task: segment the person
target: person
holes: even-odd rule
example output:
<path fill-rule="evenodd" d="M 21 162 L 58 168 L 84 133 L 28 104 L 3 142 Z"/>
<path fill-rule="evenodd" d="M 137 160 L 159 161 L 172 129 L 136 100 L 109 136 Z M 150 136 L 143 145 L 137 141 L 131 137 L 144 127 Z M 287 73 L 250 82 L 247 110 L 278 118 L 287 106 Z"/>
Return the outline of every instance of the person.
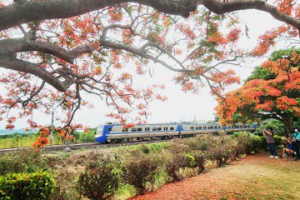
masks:
<path fill-rule="evenodd" d="M 266 137 L 267 143 L 269 147 L 270 151 L 270 158 L 274 158 L 275 156 L 275 159 L 278 159 L 278 157 L 275 147 L 274 133 L 274 129 L 273 128 L 269 128 L 269 130 L 265 130 L 263 131 L 263 135 L 267 136 Z"/>
<path fill-rule="evenodd" d="M 289 159 L 296 157 L 296 152 L 294 150 L 294 146 L 292 144 L 292 138 L 288 138 L 287 141 L 287 143 L 285 147 L 283 147 L 282 158 L 285 158 L 287 155 L 287 158 L 291 158 Z"/>
<path fill-rule="evenodd" d="M 300 146 L 300 133 L 296 128 L 294 132 L 292 135 L 292 143 L 294 147 L 294 149 L 296 153 L 297 157 L 296 160 L 300 160 L 300 154 L 299 150 Z"/>

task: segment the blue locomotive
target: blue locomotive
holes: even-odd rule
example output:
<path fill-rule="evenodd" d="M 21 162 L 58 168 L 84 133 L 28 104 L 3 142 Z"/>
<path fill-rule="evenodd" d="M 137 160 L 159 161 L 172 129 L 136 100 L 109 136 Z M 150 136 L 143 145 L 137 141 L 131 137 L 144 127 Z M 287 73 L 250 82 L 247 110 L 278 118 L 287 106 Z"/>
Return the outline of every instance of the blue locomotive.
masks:
<path fill-rule="evenodd" d="M 171 123 L 169 124 L 147 124 L 137 125 L 131 128 L 124 128 L 124 124 L 107 124 L 97 127 L 97 131 L 95 137 L 96 142 L 103 143 L 117 142 L 130 141 L 149 140 L 162 139 L 169 139 L 177 137 L 190 137 L 195 136 L 199 134 L 211 133 L 215 133 L 223 130 L 227 132 L 242 131 L 253 131 L 257 128 L 257 124 L 238 124 L 227 126 L 223 126 L 218 123 L 185 123 L 181 124 Z"/>

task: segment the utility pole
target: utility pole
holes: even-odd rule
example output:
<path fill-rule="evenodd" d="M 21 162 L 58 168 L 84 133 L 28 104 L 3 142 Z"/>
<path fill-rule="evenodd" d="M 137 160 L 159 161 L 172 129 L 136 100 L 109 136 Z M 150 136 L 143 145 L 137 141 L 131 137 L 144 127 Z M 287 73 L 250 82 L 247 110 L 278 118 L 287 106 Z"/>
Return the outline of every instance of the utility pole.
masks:
<path fill-rule="evenodd" d="M 54 111 L 52 111 L 51 120 L 51 124 L 50 139 L 50 145 L 54 144 L 53 143 L 53 139 L 54 125 Z"/>

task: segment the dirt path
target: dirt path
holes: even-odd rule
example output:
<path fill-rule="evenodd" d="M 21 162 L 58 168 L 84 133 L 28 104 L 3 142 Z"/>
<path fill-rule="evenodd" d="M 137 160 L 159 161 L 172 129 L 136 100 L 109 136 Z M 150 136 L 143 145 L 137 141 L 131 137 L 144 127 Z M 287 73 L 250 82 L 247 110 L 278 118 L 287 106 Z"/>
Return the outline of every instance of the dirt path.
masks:
<path fill-rule="evenodd" d="M 143 196 L 137 196 L 131 199 L 134 200 L 182 200 L 205 199 L 271 199 L 300 199 L 300 162 L 283 160 L 284 159 L 271 159 L 265 154 L 259 154 L 255 155 L 249 156 L 239 161 L 235 162 L 228 166 L 222 168 L 214 169 L 195 177 L 187 179 L 181 182 L 173 183 L 163 186 L 161 189 Z"/>

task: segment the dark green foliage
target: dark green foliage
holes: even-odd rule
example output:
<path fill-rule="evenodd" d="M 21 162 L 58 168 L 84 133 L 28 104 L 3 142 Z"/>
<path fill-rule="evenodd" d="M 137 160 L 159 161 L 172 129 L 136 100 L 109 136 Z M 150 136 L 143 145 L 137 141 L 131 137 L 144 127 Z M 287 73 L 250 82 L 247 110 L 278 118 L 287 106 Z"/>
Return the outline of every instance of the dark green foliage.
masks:
<path fill-rule="evenodd" d="M 11 133 L 13 134 L 0 135 L 0 139 L 15 138 L 23 138 L 27 137 L 36 136 L 39 134 L 37 133 L 25 133 L 27 134 L 21 133 Z"/>
<path fill-rule="evenodd" d="M 142 144 L 141 147 L 141 151 L 146 154 L 150 154 L 151 150 L 148 145 L 146 145 Z"/>
<path fill-rule="evenodd" d="M 261 68 L 260 66 L 257 66 L 253 72 L 251 74 L 246 80 L 245 82 L 247 82 L 251 80 L 258 79 L 262 79 L 266 80 L 275 79 L 276 77 L 277 76 L 269 71 L 271 70 Z"/>
<path fill-rule="evenodd" d="M 114 165 L 109 159 L 103 159 L 96 162 L 91 162 L 86 168 L 85 172 L 80 175 L 77 184 L 77 188 L 80 194 L 93 200 L 100 200 L 107 199 L 112 196 L 113 196 L 118 187 L 119 183 L 119 174 Z"/>
<path fill-rule="evenodd" d="M 30 174 L 10 174 L 0 177 L 0 199 L 7 200 L 47 200 L 55 187 L 55 183 L 51 175 L 45 172 L 37 172 Z"/>
<path fill-rule="evenodd" d="M 281 58 L 287 58 L 287 60 L 290 56 L 292 52 L 298 52 L 296 53 L 300 54 L 300 48 L 295 48 L 293 47 L 289 49 L 284 49 L 276 51 L 274 51 L 271 55 L 270 59 L 271 61 L 275 61 Z"/>
<path fill-rule="evenodd" d="M 282 136 L 274 135 L 274 137 L 275 145 L 278 146 L 283 145 L 283 137 Z"/>
<path fill-rule="evenodd" d="M 148 156 L 149 157 L 137 158 L 133 160 L 126 162 L 122 170 L 123 171 L 123 175 L 122 176 L 125 182 L 129 184 L 134 186 L 137 191 L 138 194 L 144 194 L 147 189 L 146 183 L 149 182 L 151 183 L 149 184 L 153 184 L 155 180 L 155 175 L 157 171 L 158 167 L 158 162 L 154 159 L 153 158 Z"/>
<path fill-rule="evenodd" d="M 95 142 L 95 136 L 93 132 L 92 131 L 90 132 L 84 132 L 79 134 L 79 139 L 81 143 L 90 143 Z"/>
<path fill-rule="evenodd" d="M 274 119 L 268 119 L 263 121 L 255 132 L 256 135 L 264 135 L 262 134 L 263 130 L 271 128 L 273 128 L 273 129 L 275 133 L 275 135 L 285 135 L 285 132 L 284 125 L 281 121 Z"/>

